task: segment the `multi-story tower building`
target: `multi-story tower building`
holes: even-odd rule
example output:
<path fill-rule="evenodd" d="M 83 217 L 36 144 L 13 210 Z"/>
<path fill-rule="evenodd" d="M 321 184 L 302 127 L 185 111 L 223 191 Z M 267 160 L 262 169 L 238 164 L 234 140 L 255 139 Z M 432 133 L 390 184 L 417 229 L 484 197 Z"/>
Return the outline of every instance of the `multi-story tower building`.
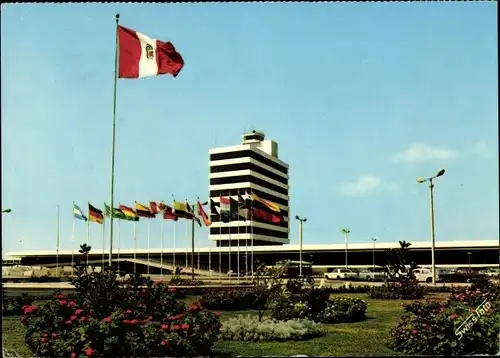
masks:
<path fill-rule="evenodd" d="M 233 200 L 238 200 L 238 194 L 243 195 L 251 192 L 263 199 L 276 203 L 279 207 L 283 219 L 279 224 L 253 217 L 246 220 L 240 219 L 226 223 L 220 221 L 220 216 L 213 212 L 211 214 L 212 225 L 210 229 L 209 240 L 217 241 L 217 246 L 248 246 L 281 245 L 289 243 L 289 176 L 288 172 L 289 166 L 278 158 L 278 144 L 271 140 L 265 140 L 264 133 L 256 131 L 242 135 L 242 143 L 239 145 L 215 148 L 209 150 L 209 168 L 210 172 L 209 197 L 219 206 L 220 197 L 230 196 Z"/>

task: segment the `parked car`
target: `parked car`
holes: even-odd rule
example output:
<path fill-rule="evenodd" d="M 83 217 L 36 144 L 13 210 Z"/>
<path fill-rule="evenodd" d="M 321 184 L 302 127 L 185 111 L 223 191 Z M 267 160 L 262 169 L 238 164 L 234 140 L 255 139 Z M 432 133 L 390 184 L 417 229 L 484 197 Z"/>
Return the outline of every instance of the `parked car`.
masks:
<path fill-rule="evenodd" d="M 385 276 L 385 272 L 383 268 L 366 268 L 368 269 L 364 269 L 359 272 L 359 280 L 362 281 L 373 281 L 384 280 L 386 275 Z"/>
<path fill-rule="evenodd" d="M 453 282 L 469 282 L 486 279 L 486 275 L 479 272 L 479 270 L 472 268 L 458 268 L 455 272 L 450 275 L 450 281 Z"/>
<path fill-rule="evenodd" d="M 484 274 L 488 279 L 500 278 L 500 269 L 498 268 L 488 268 L 490 269 L 480 270 L 479 272 L 480 274 Z"/>
<path fill-rule="evenodd" d="M 413 273 L 416 279 L 420 282 L 424 282 L 431 283 L 432 281 L 432 269 L 428 268 L 418 268 L 413 270 Z M 436 282 L 450 282 L 452 276 L 448 271 L 441 269 L 436 269 Z"/>
<path fill-rule="evenodd" d="M 333 269 L 333 271 L 326 273 L 325 274 L 324 278 L 328 280 L 332 280 L 336 279 L 338 280 L 351 279 L 358 279 L 358 273 L 353 271 L 349 269 Z"/>

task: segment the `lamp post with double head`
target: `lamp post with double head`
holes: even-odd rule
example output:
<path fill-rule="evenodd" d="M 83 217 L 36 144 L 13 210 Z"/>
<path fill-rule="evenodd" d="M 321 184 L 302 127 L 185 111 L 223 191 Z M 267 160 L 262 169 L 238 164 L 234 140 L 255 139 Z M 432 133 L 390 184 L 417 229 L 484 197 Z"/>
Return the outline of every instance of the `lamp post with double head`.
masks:
<path fill-rule="evenodd" d="M 437 174 L 431 177 L 425 179 L 421 177 L 418 177 L 417 180 L 418 183 L 422 183 L 429 182 L 430 204 L 430 223 L 431 243 L 432 279 L 432 283 L 435 287 L 436 283 L 436 279 L 435 256 L 435 237 L 434 228 L 435 230 L 434 221 L 434 205 L 433 190 L 434 186 L 433 184 L 433 180 L 441 176 L 445 173 L 445 169 L 440 169 Z"/>
<path fill-rule="evenodd" d="M 302 276 L 302 255 L 303 237 L 303 223 L 307 221 L 307 218 L 302 218 L 297 215 L 295 217 L 299 222 L 299 275 Z"/>

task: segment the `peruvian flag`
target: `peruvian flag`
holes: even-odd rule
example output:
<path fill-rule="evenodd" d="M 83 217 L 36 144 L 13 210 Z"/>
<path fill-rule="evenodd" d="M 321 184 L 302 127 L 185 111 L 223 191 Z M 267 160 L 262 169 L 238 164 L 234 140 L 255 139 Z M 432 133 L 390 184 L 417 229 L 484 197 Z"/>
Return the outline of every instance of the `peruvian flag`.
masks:
<path fill-rule="evenodd" d="M 133 79 L 166 74 L 177 76 L 184 64 L 183 58 L 175 49 L 172 43 L 149 38 L 148 36 L 131 29 L 122 26 L 118 26 L 119 69 L 118 78 L 133 78 Z"/>

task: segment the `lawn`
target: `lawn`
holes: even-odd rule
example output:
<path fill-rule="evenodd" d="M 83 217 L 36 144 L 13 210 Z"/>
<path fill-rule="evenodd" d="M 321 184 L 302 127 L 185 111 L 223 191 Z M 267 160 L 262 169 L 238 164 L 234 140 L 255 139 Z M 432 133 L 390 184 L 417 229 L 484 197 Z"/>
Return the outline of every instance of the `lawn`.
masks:
<path fill-rule="evenodd" d="M 366 321 L 354 323 L 346 323 L 326 325 L 328 331 L 325 336 L 305 341 L 293 342 L 275 342 L 257 343 L 222 341 L 218 342 L 215 348 L 218 353 L 222 355 L 230 354 L 234 356 L 287 356 L 300 354 L 310 356 L 384 356 L 397 354 L 388 348 L 390 337 L 390 329 L 395 326 L 402 311 L 401 303 L 408 301 L 395 301 L 366 299 L 367 294 L 342 294 L 341 296 L 354 296 L 365 298 L 368 304 Z M 31 353 L 24 342 L 24 328 L 17 317 L 3 317 L 3 343 L 4 349 L 15 350 L 18 357 L 32 357 Z M 257 314 L 253 311 L 226 312 L 222 311 L 221 316 L 222 321 L 239 314 Z M 447 294 L 434 294 L 429 297 L 439 299 L 444 298 Z"/>

